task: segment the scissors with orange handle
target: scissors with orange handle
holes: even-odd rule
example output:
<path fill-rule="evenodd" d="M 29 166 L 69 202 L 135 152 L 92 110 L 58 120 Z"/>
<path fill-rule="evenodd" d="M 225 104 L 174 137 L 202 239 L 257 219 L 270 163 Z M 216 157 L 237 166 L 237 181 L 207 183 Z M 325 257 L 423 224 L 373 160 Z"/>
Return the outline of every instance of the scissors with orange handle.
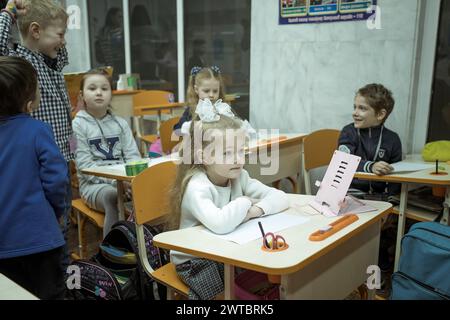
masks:
<path fill-rule="evenodd" d="M 271 232 L 269 232 L 264 235 L 263 242 L 265 247 L 270 250 L 276 250 L 284 248 L 286 246 L 286 242 L 284 238 L 280 235 L 276 235 Z"/>

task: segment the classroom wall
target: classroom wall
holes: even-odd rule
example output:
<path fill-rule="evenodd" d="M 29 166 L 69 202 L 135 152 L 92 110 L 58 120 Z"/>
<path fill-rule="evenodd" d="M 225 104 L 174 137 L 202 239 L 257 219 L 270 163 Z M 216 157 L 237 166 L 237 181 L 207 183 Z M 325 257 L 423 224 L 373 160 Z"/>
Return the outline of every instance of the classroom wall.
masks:
<path fill-rule="evenodd" d="M 387 127 L 396 131 L 402 140 L 404 153 L 411 143 L 408 128 L 414 117 L 411 117 L 411 91 L 414 90 L 413 80 L 416 30 L 418 18 L 418 0 L 378 0 L 381 11 L 381 30 L 369 30 L 365 21 L 312 24 L 278 25 L 279 1 L 271 0 L 252 1 L 251 52 L 250 121 L 257 128 L 278 128 L 283 132 L 309 132 L 323 128 L 341 128 L 352 121 L 351 116 L 355 91 L 367 83 L 380 82 L 392 90 L 396 101 L 394 110 L 387 122 Z"/>

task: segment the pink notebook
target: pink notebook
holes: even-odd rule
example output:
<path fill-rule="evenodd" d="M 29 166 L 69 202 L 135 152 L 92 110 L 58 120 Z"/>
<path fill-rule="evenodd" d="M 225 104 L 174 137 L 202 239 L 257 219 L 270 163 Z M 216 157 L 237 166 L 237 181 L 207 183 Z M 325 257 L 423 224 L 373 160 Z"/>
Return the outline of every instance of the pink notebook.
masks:
<path fill-rule="evenodd" d="M 327 170 L 322 182 L 316 182 L 316 184 L 319 188 L 315 198 L 310 204 L 311 206 L 322 214 L 331 217 L 341 215 L 348 213 L 359 213 L 371 211 L 376 209 L 357 199 L 351 196 L 346 196 L 348 190 L 353 178 L 361 158 L 357 156 L 339 151 L 335 151 Z"/>

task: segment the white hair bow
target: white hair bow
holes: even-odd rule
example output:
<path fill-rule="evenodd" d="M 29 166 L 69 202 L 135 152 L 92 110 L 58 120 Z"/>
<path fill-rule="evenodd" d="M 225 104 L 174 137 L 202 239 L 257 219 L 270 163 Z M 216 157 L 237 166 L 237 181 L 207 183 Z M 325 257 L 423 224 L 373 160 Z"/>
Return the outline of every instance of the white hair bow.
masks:
<path fill-rule="evenodd" d="M 232 118 L 236 116 L 233 113 L 230 106 L 226 103 L 225 103 L 220 99 L 215 102 L 213 106 L 212 102 L 207 98 L 203 100 L 199 100 L 198 104 L 196 108 L 195 112 L 199 117 L 202 122 L 214 122 L 220 120 L 220 115 L 224 115 Z"/>
<path fill-rule="evenodd" d="M 257 137 L 257 133 L 256 131 L 250 124 L 247 120 L 244 120 L 241 127 L 246 133 L 247 135 L 250 139 L 255 138 Z"/>
<path fill-rule="evenodd" d="M 203 100 L 199 100 L 195 113 L 197 114 L 202 122 L 214 122 L 219 120 L 221 115 L 227 116 L 231 118 L 235 118 L 236 116 L 232 111 L 230 106 L 226 103 L 225 103 L 220 99 L 216 101 L 213 106 L 210 100 L 207 98 Z M 241 128 L 246 132 L 246 135 L 250 138 L 254 138 L 258 135 L 256 131 L 250 124 L 246 119 L 244 122 L 243 120 Z"/>

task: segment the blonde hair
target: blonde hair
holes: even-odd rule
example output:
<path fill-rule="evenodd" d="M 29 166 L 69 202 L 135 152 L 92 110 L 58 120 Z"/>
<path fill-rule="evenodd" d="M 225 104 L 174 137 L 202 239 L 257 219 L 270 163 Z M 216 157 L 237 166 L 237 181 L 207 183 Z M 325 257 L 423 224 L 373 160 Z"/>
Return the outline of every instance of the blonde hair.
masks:
<path fill-rule="evenodd" d="M 18 26 L 21 34 L 23 38 L 27 37 L 29 29 L 30 23 L 37 22 L 44 29 L 56 20 L 60 20 L 66 23 L 69 16 L 65 10 L 61 5 L 56 2 L 52 0 L 24 0 L 23 3 L 27 13 L 19 17 L 18 22 Z"/>
<path fill-rule="evenodd" d="M 196 174 L 200 172 L 207 172 L 204 164 L 195 161 L 198 148 L 194 149 L 199 146 L 194 141 L 194 128 L 200 128 L 202 138 L 206 130 L 217 130 L 224 131 L 228 129 L 240 129 L 242 126 L 242 120 L 236 117 L 233 118 L 221 115 L 219 121 L 207 123 L 200 121 L 192 121 L 190 129 L 190 138 L 186 137 L 183 141 L 187 140 L 190 145 L 190 159 L 191 159 L 190 163 L 180 163 L 177 167 L 177 175 L 173 186 L 169 193 L 170 199 L 170 212 L 168 213 L 167 226 L 166 224 L 168 230 L 174 230 L 179 228 L 181 213 L 181 206 L 184 194 L 190 179 Z M 202 150 L 204 150 L 207 146 L 213 142 L 202 139 Z M 180 158 L 183 158 L 184 152 L 183 147 L 180 151 Z"/>
<path fill-rule="evenodd" d="M 196 106 L 197 106 L 199 99 L 194 87 L 196 86 L 200 86 L 202 81 L 212 79 L 219 81 L 220 88 L 219 93 L 219 99 L 225 100 L 225 88 L 223 79 L 220 73 L 215 71 L 209 67 L 203 67 L 198 73 L 190 75 L 188 84 L 187 93 L 187 104 L 190 109 L 191 116 L 194 118 Z"/>

